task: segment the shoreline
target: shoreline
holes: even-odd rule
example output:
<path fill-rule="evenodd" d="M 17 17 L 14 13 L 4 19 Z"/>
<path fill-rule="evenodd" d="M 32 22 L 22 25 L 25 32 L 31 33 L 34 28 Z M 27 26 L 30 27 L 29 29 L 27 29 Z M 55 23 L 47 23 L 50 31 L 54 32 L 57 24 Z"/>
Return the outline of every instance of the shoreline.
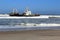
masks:
<path fill-rule="evenodd" d="M 30 30 L 28 31 L 16 31 L 12 32 L 14 31 L 10 32 L 0 32 L 0 40 L 60 40 L 60 30 Z"/>
<path fill-rule="evenodd" d="M 51 35 L 51 36 L 55 35 L 53 36 L 60 36 L 60 30 L 27 30 L 23 31 L 10 31 L 0 32 L 0 34 L 18 34 L 22 33 L 22 34 L 27 33 L 31 34 L 32 33 L 36 34 L 34 33 L 40 33 L 40 36 L 45 36 L 43 35 L 47 36 Z"/>

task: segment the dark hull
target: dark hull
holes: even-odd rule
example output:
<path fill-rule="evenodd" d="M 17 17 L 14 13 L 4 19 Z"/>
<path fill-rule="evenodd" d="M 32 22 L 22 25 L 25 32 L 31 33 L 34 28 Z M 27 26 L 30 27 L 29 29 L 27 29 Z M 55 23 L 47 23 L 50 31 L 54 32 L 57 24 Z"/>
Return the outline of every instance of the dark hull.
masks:
<path fill-rule="evenodd" d="M 24 13 L 22 14 L 17 13 L 15 14 L 9 14 L 9 16 L 41 16 L 39 14 L 29 15 L 25 15 Z"/>

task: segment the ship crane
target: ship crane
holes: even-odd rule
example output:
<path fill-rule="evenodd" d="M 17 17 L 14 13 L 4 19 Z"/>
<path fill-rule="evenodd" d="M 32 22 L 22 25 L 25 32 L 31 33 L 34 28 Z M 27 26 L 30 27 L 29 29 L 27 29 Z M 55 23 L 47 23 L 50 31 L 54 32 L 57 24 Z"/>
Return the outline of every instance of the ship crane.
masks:
<path fill-rule="evenodd" d="M 17 9 L 13 9 L 13 14 L 18 13 Z"/>
<path fill-rule="evenodd" d="M 13 9 L 12 13 L 10 13 L 10 16 L 19 16 L 19 14 L 17 10 L 18 9 Z"/>

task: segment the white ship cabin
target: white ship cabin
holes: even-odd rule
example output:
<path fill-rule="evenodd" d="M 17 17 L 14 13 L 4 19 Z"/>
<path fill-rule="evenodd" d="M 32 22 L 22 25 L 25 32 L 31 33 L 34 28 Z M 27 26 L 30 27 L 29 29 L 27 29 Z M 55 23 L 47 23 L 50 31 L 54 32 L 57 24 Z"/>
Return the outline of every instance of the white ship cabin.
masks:
<path fill-rule="evenodd" d="M 31 15 L 31 11 L 29 11 L 28 8 L 25 12 L 26 14 L 24 15 Z"/>

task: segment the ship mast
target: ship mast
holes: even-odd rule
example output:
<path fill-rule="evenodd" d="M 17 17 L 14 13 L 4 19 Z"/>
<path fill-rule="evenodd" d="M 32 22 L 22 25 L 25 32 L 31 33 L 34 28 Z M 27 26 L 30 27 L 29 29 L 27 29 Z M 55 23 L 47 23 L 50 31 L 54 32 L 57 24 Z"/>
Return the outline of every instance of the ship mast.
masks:
<path fill-rule="evenodd" d="M 18 13 L 17 9 L 13 9 L 13 14 Z"/>

